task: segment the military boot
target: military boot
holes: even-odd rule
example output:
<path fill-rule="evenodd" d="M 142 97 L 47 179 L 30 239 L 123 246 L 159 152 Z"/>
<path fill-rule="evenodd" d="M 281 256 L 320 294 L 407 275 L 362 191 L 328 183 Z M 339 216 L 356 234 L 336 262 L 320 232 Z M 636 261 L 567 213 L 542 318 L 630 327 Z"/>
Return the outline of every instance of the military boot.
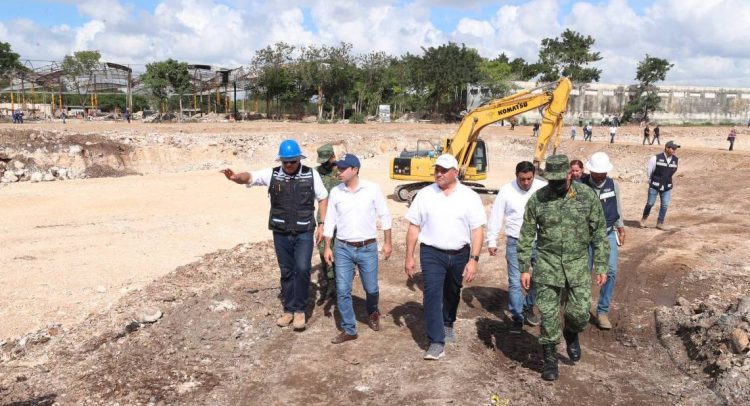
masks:
<path fill-rule="evenodd" d="M 542 379 L 549 381 L 551 381 L 559 379 L 559 375 L 557 354 L 556 345 L 554 344 L 548 344 L 543 346 L 544 354 L 544 362 L 543 371 L 541 375 Z"/>
<path fill-rule="evenodd" d="M 581 350 L 579 341 L 578 334 L 565 329 L 563 332 L 563 335 L 567 345 L 567 353 L 571 361 L 575 362 L 580 360 L 581 356 Z"/>

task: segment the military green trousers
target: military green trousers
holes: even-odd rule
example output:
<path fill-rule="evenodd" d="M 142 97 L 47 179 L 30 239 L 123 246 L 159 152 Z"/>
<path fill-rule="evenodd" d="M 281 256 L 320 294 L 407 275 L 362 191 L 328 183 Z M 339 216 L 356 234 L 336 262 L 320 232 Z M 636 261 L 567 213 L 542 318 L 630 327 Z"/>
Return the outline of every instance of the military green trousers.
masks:
<path fill-rule="evenodd" d="M 583 331 L 588 324 L 592 290 L 590 284 L 572 287 L 560 287 L 541 284 L 536 284 L 536 304 L 542 317 L 539 341 L 541 345 L 558 344 L 561 340 L 562 331 L 561 329 L 560 304 L 562 292 L 567 290 L 567 299 L 564 306 L 563 317 L 565 321 L 565 328 L 576 333 Z"/>
<path fill-rule="evenodd" d="M 326 276 L 326 278 L 330 281 L 335 279 L 335 262 L 329 266 L 325 260 L 324 257 L 325 242 L 321 241 L 318 245 L 321 262 L 321 268 L 322 274 Z M 335 242 L 335 233 L 331 240 L 331 249 L 334 250 Z"/>

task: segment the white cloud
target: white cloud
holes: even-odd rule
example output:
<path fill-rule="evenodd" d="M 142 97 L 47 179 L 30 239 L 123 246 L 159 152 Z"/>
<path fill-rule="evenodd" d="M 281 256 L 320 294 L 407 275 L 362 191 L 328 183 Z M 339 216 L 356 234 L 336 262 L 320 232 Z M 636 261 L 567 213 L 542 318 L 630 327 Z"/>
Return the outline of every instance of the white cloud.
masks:
<path fill-rule="evenodd" d="M 26 59 L 58 60 L 75 50 L 98 49 L 104 60 L 127 64 L 142 64 L 171 57 L 183 61 L 231 67 L 249 63 L 256 50 L 280 41 L 298 45 L 352 43 L 355 54 L 384 51 L 392 55 L 421 52 L 422 47 L 438 46 L 450 41 L 476 48 L 485 57 L 493 58 L 504 52 L 511 57 L 522 57 L 531 62 L 536 61 L 541 39 L 559 36 L 566 27 L 596 39 L 594 50 L 600 51 L 604 59 L 595 65 L 603 70 L 602 82 L 633 83 L 637 64 L 646 54 L 667 59 L 676 65 L 667 76 L 667 83 L 690 83 L 698 85 L 750 86 L 750 2 L 743 0 L 656 0 L 642 11 L 632 8 L 627 0 L 594 1 L 546 0 L 519 1 L 455 0 L 397 0 L 332 2 L 327 0 L 305 0 L 293 2 L 266 0 L 162 0 L 149 9 L 137 9 L 127 0 L 80 0 L 74 4 L 88 21 L 74 26 L 59 24 L 47 28 L 27 19 L 0 20 L 0 36 Z M 458 18 L 456 27 L 443 32 L 433 24 L 431 14 L 436 6 L 475 10 L 496 6 L 486 17 Z"/>

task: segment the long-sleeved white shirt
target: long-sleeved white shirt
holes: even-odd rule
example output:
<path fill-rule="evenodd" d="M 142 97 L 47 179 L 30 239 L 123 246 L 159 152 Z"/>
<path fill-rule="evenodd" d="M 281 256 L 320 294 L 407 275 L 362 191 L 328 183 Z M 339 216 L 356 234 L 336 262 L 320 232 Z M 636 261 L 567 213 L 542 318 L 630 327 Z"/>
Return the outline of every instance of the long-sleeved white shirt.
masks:
<path fill-rule="evenodd" d="M 647 163 L 647 179 L 650 179 L 652 174 L 655 169 L 656 165 L 657 155 L 652 155 Z M 667 164 L 671 164 L 672 156 L 666 157 L 666 153 L 665 155 Z"/>
<path fill-rule="evenodd" d="M 543 180 L 535 178 L 529 190 L 525 191 L 520 188 L 516 180 L 514 180 L 503 187 L 498 194 L 493 205 L 487 228 L 487 235 L 486 239 L 488 248 L 497 248 L 497 239 L 505 219 L 505 234 L 514 238 L 519 238 L 521 226 L 522 226 L 525 207 L 532 194 L 546 185 L 548 183 Z"/>
<path fill-rule="evenodd" d="M 332 189 L 329 195 L 328 205 L 323 234 L 327 237 L 333 237 L 335 229 L 337 239 L 353 242 L 359 242 L 377 237 L 377 221 L 379 217 L 382 230 L 388 230 L 392 228 L 392 218 L 387 206 L 382 192 L 377 184 L 360 179 L 357 189 L 353 191 L 349 190 L 343 182 Z"/>

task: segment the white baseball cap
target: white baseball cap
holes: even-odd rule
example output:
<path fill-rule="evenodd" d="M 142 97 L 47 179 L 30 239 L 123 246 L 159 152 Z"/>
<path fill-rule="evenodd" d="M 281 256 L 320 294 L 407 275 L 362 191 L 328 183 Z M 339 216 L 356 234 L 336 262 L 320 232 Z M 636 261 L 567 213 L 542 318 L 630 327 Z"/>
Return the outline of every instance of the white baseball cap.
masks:
<path fill-rule="evenodd" d="M 455 157 L 450 154 L 443 154 L 438 157 L 434 165 L 447 169 L 452 169 L 450 168 L 458 169 L 458 163 Z"/>
<path fill-rule="evenodd" d="M 589 172 L 600 173 L 607 173 L 613 169 L 613 166 L 608 156 L 605 152 L 597 152 L 592 154 L 588 161 L 587 161 L 585 165 Z"/>

